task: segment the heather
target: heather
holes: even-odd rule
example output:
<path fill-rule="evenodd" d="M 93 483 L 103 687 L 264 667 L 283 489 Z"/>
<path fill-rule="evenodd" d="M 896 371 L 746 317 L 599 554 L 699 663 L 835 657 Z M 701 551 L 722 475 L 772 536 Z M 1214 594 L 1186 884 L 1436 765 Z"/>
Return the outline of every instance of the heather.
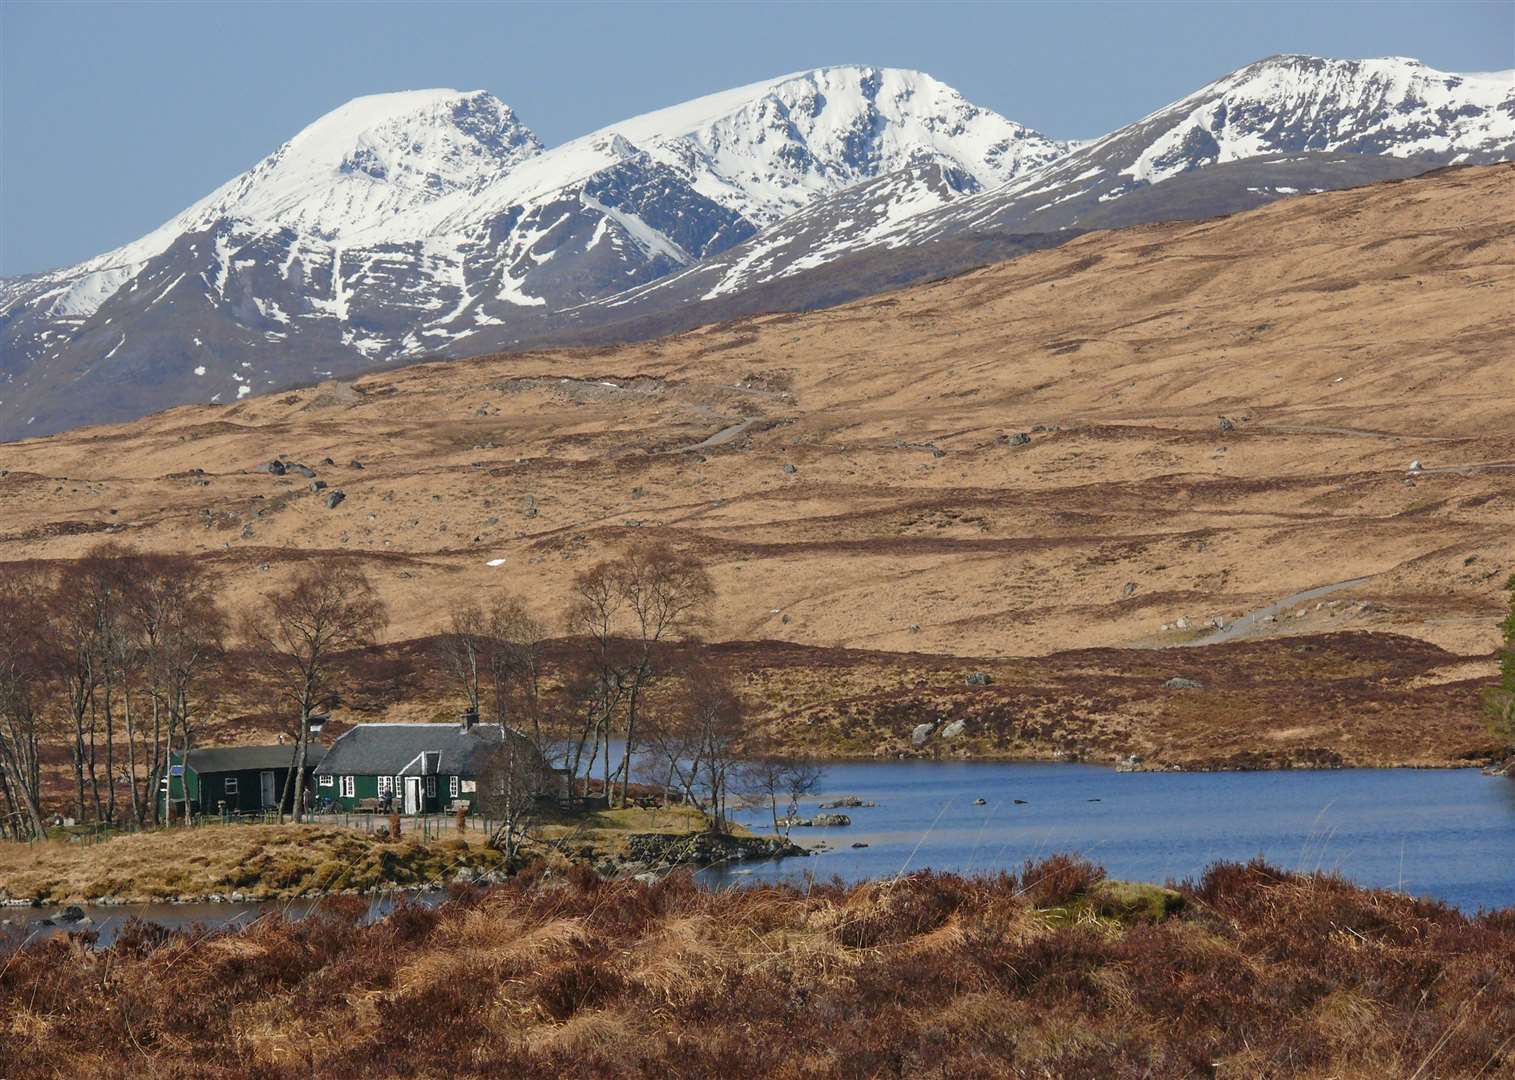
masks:
<path fill-rule="evenodd" d="M 405 906 L 383 922 L 364 925 L 365 903 L 333 897 L 300 923 L 267 918 L 239 933 L 167 932 L 136 923 L 110 949 L 91 949 L 87 935 L 35 944 L 0 961 L 0 1035 L 7 1076 L 615 1076 L 1460 1077 L 1512 1075 L 1515 1055 L 1515 908 L 1470 917 L 1438 903 L 1353 885 L 1333 876 L 1288 874 L 1261 863 L 1220 865 L 1170 890 L 1107 882 L 1097 867 L 1059 855 L 997 876 L 970 878 L 925 872 L 894 880 L 708 891 L 681 874 L 656 883 L 602 880 L 581 866 L 560 877 L 532 869 L 491 890 L 459 887 L 442 907 Z"/>

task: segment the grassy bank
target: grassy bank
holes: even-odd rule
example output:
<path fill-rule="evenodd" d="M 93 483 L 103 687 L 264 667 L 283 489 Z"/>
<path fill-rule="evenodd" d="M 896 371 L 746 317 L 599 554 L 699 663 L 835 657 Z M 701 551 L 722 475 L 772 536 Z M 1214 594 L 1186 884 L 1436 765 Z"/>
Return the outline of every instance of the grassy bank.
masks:
<path fill-rule="evenodd" d="M 60 838 L 37 844 L 0 843 L 0 898 L 32 900 L 44 903 L 87 902 L 110 898 L 126 902 L 203 898 L 241 893 L 246 898 L 283 899 L 320 892 L 352 890 L 362 892 L 447 882 L 460 870 L 483 871 L 501 869 L 502 860 L 480 828 L 457 834 L 447 825 L 441 839 L 389 841 L 355 830 L 326 825 L 220 825 L 125 834 L 87 845 Z M 522 853 L 562 870 L 577 862 L 611 866 L 626 855 L 629 837 L 651 834 L 682 836 L 703 830 L 704 818 L 692 808 L 674 806 L 650 809 L 635 808 L 556 814 L 538 824 Z"/>
<path fill-rule="evenodd" d="M 86 846 L 60 839 L 37 844 L 0 844 L 0 896 L 51 903 L 92 901 L 107 898 L 137 902 L 241 893 L 248 897 L 282 899 L 319 892 L 420 886 L 446 880 L 460 868 L 491 869 L 501 864 L 499 854 L 486 847 L 481 833 L 423 842 L 406 837 L 390 842 L 353 830 L 315 825 L 286 824 L 183 828 L 124 835 Z"/>
<path fill-rule="evenodd" d="M 304 923 L 265 920 L 240 933 L 207 939 L 130 926 L 112 949 L 96 952 L 60 940 L 34 946 L 0 965 L 0 1043 L 8 1044 L 7 1076 L 156 1075 L 245 1076 L 730 1076 L 1341 1077 L 1510 1075 L 1515 1053 L 1515 909 L 1471 918 L 1439 904 L 1255 865 L 1223 865 L 1171 893 L 1146 887 L 1099 885 L 1092 868 L 1057 857 L 1013 875 L 976 879 L 922 873 L 896 882 L 705 891 L 679 876 L 654 885 L 603 881 L 583 869 L 550 881 L 527 875 L 489 891 L 464 889 L 440 909 L 409 907 L 377 925 L 361 925 L 362 902 L 338 898 Z"/>

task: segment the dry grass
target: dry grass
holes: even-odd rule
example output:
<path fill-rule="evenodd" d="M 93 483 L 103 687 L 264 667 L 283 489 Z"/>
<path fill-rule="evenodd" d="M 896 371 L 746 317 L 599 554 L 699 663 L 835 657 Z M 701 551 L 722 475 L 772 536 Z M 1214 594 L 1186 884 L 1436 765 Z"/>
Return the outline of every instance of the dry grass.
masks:
<path fill-rule="evenodd" d="M 131 902 L 243 892 L 246 896 L 282 899 L 311 893 L 344 890 L 368 891 L 387 886 L 414 886 L 438 881 L 462 866 L 491 867 L 499 863 L 499 855 L 485 846 L 479 833 L 426 843 L 407 838 L 391 843 L 352 830 L 312 825 L 238 825 L 152 831 L 122 836 L 87 846 L 61 839 L 39 844 L 0 843 L 0 895 L 49 903 L 86 901 L 108 896 Z"/>
<path fill-rule="evenodd" d="M 893 883 L 706 891 L 679 877 L 649 886 L 579 874 L 548 880 L 535 871 L 494 890 L 459 889 L 441 909 L 405 907 L 379 924 L 362 925 L 363 904 L 339 899 L 300 924 L 269 920 L 210 939 L 131 926 L 112 948 L 96 952 L 64 939 L 32 947 L 0 964 L 0 1034 L 7 1078 L 71 1075 L 168 1076 L 715 1076 L 1340 1077 L 1509 1075 L 1515 1060 L 1515 908 L 1471 918 L 1438 904 L 1254 865 L 1221 865 L 1180 888 L 1165 913 L 1102 914 L 1095 869 L 1055 858 L 1018 875 L 973 879 L 924 873 Z M 1056 918 L 1031 904 L 1037 890 L 1061 902 Z"/>

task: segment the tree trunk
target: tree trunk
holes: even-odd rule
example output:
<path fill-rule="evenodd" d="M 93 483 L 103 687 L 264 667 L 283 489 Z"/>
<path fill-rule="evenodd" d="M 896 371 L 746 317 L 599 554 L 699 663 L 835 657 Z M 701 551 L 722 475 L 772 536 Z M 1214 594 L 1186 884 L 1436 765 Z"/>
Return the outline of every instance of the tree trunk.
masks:
<path fill-rule="evenodd" d="M 114 684 L 108 677 L 105 684 L 104 707 L 106 745 L 107 810 L 105 819 L 114 825 L 116 817 L 116 789 L 114 731 Z"/>
<path fill-rule="evenodd" d="M 126 728 L 128 763 L 128 780 L 130 791 L 131 810 L 133 818 L 139 826 L 143 824 L 145 817 L 138 792 L 135 725 L 132 717 L 130 692 L 128 688 L 124 702 L 124 717 Z"/>
<path fill-rule="evenodd" d="M 32 837 L 39 840 L 45 838 L 46 832 L 33 792 L 29 788 L 24 777 L 8 756 L 0 764 L 8 789 L 7 793 L 18 805 L 22 824 L 28 828 Z"/>
<path fill-rule="evenodd" d="M 100 791 L 97 765 L 96 736 L 98 725 L 98 718 L 94 694 L 91 693 L 89 708 L 90 723 L 88 731 L 87 764 L 96 822 L 103 820 L 103 806 Z"/>
<path fill-rule="evenodd" d="M 305 788 L 305 765 L 307 754 L 310 714 L 308 709 L 302 708 L 299 733 L 295 757 L 293 805 L 292 809 L 294 822 L 298 823 L 303 820 L 303 799 Z"/>

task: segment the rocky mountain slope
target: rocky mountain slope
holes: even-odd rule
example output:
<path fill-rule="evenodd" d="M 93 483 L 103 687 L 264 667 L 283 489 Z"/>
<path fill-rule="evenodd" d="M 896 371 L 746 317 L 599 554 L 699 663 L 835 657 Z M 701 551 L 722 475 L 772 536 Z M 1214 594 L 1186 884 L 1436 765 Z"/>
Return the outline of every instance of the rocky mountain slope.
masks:
<path fill-rule="evenodd" d="M 177 401 L 231 401 L 258 391 L 440 351 L 483 327 L 535 324 L 567 307 L 621 291 L 720 252 L 824 195 L 910 166 L 948 175 L 956 193 L 989 188 L 1061 155 L 1066 147 L 971 103 L 927 75 L 891 69 L 838 66 L 772 80 L 636 117 L 548 151 L 505 105 L 482 92 L 426 91 L 357 99 L 322 118 L 253 168 L 141 240 L 75 267 L 5 283 L 0 293 L 0 438 L 50 431 L 87 420 L 131 417 Z"/>
<path fill-rule="evenodd" d="M 1515 72 L 1463 75 L 1438 72 L 1407 58 L 1349 61 L 1285 54 L 1259 61 L 1008 184 L 963 198 L 943 197 L 945 185 L 889 176 L 821 200 L 724 254 L 569 315 L 582 328 L 640 322 L 661 332 L 718 317 L 789 308 L 817 281 L 849 277 L 860 282 L 852 297 L 869 294 L 869 277 L 855 268 L 886 260 L 895 281 L 924 278 L 974 265 L 982 245 L 963 245 L 945 254 L 936 247 L 948 240 L 1008 238 L 999 254 L 1011 254 L 1015 240 L 1029 234 L 1116 227 L 1163 220 L 1196 219 L 1255 208 L 1276 198 L 1413 175 L 1437 164 L 1500 161 L 1515 156 Z M 846 259 L 850 272 L 833 276 L 815 271 Z"/>

